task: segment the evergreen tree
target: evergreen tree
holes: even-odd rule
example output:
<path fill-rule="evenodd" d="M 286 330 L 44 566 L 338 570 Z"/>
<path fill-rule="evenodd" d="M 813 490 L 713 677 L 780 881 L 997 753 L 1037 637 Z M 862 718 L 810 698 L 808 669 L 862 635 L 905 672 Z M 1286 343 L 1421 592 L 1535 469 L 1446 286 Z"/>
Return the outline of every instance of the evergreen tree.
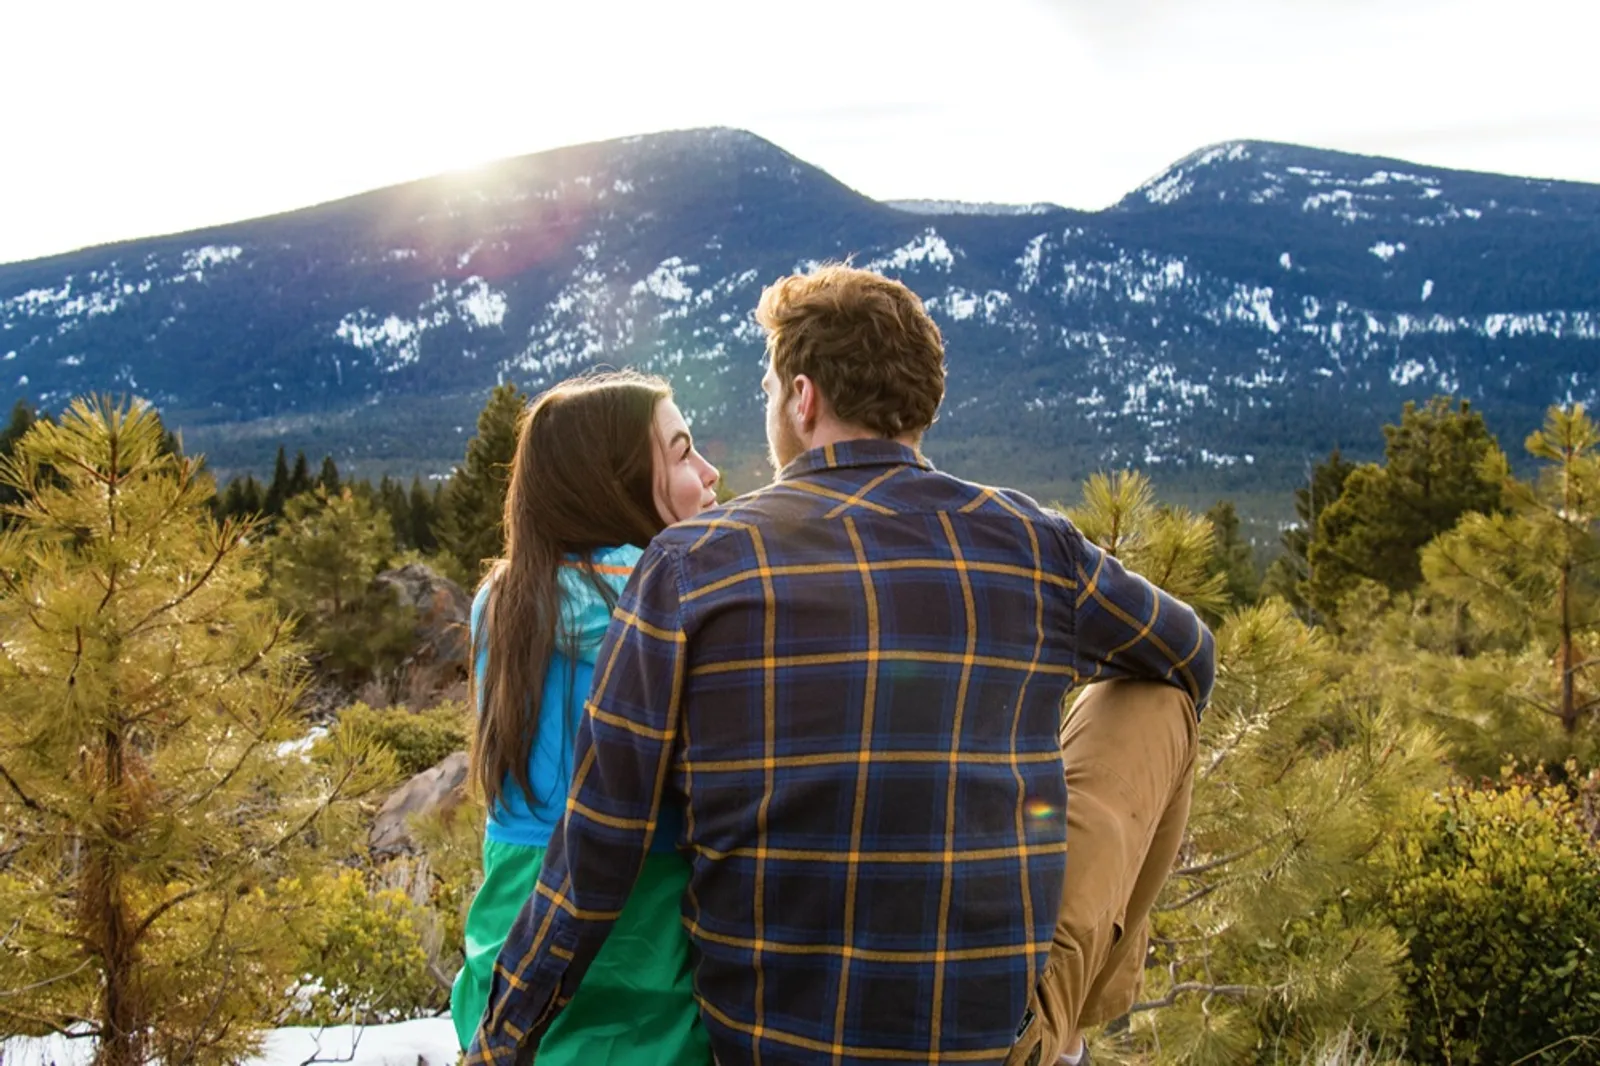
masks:
<path fill-rule="evenodd" d="M 1306 485 L 1294 491 L 1295 523 L 1285 530 L 1281 537 L 1283 552 L 1269 567 L 1263 580 L 1260 595 L 1278 597 L 1284 600 L 1306 621 L 1313 620 L 1305 594 L 1305 584 L 1309 577 L 1309 550 L 1322 512 L 1341 496 L 1345 482 L 1356 466 L 1343 458 L 1339 449 L 1335 448 L 1326 459 L 1308 470 Z"/>
<path fill-rule="evenodd" d="M 252 475 L 247 475 L 241 478 L 237 477 L 230 481 L 221 496 L 217 499 L 213 510 L 218 518 L 233 518 L 254 517 L 262 514 L 264 502 L 262 488 Z"/>
<path fill-rule="evenodd" d="M 19 399 L 13 407 L 8 423 L 0 432 L 0 461 L 11 455 L 16 445 L 36 420 L 36 411 L 26 399 Z M 0 508 L 19 502 L 20 497 L 17 491 L 8 485 L 0 484 Z M 0 529 L 6 525 L 6 518 L 0 513 Z"/>
<path fill-rule="evenodd" d="M 310 474 L 307 460 L 303 451 L 297 451 L 293 467 L 288 479 L 288 493 L 286 500 L 305 493 L 311 492 L 315 486 Z"/>
<path fill-rule="evenodd" d="M 166 427 L 158 412 L 152 409 L 152 415 L 160 429 L 160 449 L 162 453 L 180 458 L 184 456 L 181 436 Z M 204 456 L 194 457 L 197 468 L 204 466 Z"/>
<path fill-rule="evenodd" d="M 373 585 L 373 578 L 388 565 L 395 549 L 392 529 L 370 502 L 347 489 L 337 496 L 318 491 L 291 498 L 271 544 L 272 572 L 270 589 L 282 609 L 298 617 L 323 671 L 349 684 L 362 682 L 398 664 L 411 649 L 416 623 L 414 612 L 401 610 L 390 591 Z"/>
<path fill-rule="evenodd" d="M 1499 505 L 1500 482 L 1484 473 L 1484 462 L 1499 451 L 1481 416 L 1465 400 L 1456 405 L 1439 396 L 1422 408 L 1407 402 L 1399 424 L 1383 427 L 1386 439 L 1385 465 L 1362 465 L 1351 472 L 1338 499 L 1319 516 L 1315 540 L 1308 548 L 1307 598 L 1324 619 L 1334 620 L 1339 601 L 1365 579 L 1399 593 L 1415 588 L 1421 581 L 1420 549 L 1437 535 L 1452 528 L 1465 513 L 1494 511 Z"/>
<path fill-rule="evenodd" d="M 1347 913 L 1344 901 L 1352 887 L 1380 879 L 1367 858 L 1404 818 L 1409 791 L 1440 780 L 1437 750 L 1427 732 L 1404 726 L 1365 676 L 1339 680 L 1337 651 L 1323 635 L 1299 621 L 1282 602 L 1272 601 L 1227 615 L 1217 629 L 1218 683 L 1201 725 L 1189 836 L 1154 916 L 1144 995 L 1132 1012 L 1128 1051 L 1176 1063 L 1298 1062 L 1353 1026 L 1381 1035 L 1402 1027 L 1401 940 L 1381 915 Z M 1155 503 L 1143 478 L 1125 474 L 1091 479 L 1070 515 L 1080 531 L 1160 586 L 1193 604 L 1219 608 L 1226 596 L 1226 573 L 1217 560 L 1213 523 Z"/>
<path fill-rule="evenodd" d="M 1261 590 L 1262 579 L 1256 568 L 1254 549 L 1242 536 L 1237 512 L 1232 502 L 1224 500 L 1217 503 L 1204 514 L 1213 527 L 1215 539 L 1211 572 L 1222 576 L 1226 582 L 1225 591 L 1229 605 L 1233 607 L 1247 606 L 1255 602 Z"/>
<path fill-rule="evenodd" d="M 278 878 L 310 867 L 312 845 L 332 846 L 357 829 L 356 800 L 369 796 L 393 774 L 392 760 L 355 743 L 321 763 L 281 752 L 308 728 L 296 709 L 301 667 L 276 609 L 260 596 L 254 525 L 209 516 L 211 485 L 191 461 L 167 451 L 150 407 L 78 400 L 56 425 L 36 424 L 0 468 L 0 478 L 19 493 L 14 526 L 0 535 L 0 686 L 7 706 L 0 720 L 0 912 L 6 964 L 0 975 L 0 1033 L 60 1032 L 96 1038 L 96 1066 L 206 1065 L 236 1062 L 256 1050 L 256 1026 L 275 1009 L 299 959 L 283 923 L 298 921 L 272 888 Z"/>
<path fill-rule="evenodd" d="M 274 518 L 282 515 L 285 502 L 292 494 L 290 486 L 290 472 L 284 446 L 280 445 L 277 452 L 273 476 L 266 493 L 263 504 L 264 514 Z"/>
<path fill-rule="evenodd" d="M 1471 623 L 1490 644 L 1473 674 L 1499 669 L 1515 686 L 1514 713 L 1543 715 L 1558 722 L 1569 742 L 1600 707 L 1600 433 L 1580 404 L 1570 409 L 1552 408 L 1542 429 L 1528 436 L 1525 447 L 1546 464 L 1532 484 L 1512 479 L 1504 456 L 1497 453 L 1485 469 L 1502 485 L 1507 511 L 1490 514 L 1472 513 L 1424 549 L 1422 564 L 1429 590 L 1463 606 Z M 1482 699 L 1504 686 L 1477 676 L 1474 684 Z M 1513 668 L 1511 659 L 1550 664 L 1548 669 Z"/>
<path fill-rule="evenodd" d="M 337 466 L 331 454 L 325 455 L 314 487 L 319 488 L 331 495 L 337 495 L 340 491 L 342 486 Z"/>
<path fill-rule="evenodd" d="M 1218 613 L 1227 606 L 1226 576 L 1214 570 L 1215 532 L 1211 522 L 1184 509 L 1157 505 L 1148 480 L 1140 473 L 1122 471 L 1109 475 L 1095 474 L 1085 485 L 1081 502 L 1066 513 L 1084 536 L 1117 558 L 1126 566 L 1203 612 Z"/>
<path fill-rule="evenodd" d="M 7 424 L 0 432 L 0 457 L 8 456 L 12 453 L 16 445 L 37 420 L 37 413 L 27 399 L 18 399 L 14 405 Z"/>
<path fill-rule="evenodd" d="M 416 548 L 412 535 L 410 508 L 408 497 L 403 487 L 396 481 L 385 474 L 381 479 L 376 492 L 376 503 L 388 516 L 395 538 L 396 544 L 405 548 Z"/>
<path fill-rule="evenodd" d="M 1348 906 L 1353 890 L 1375 891 L 1383 877 L 1371 857 L 1405 823 L 1414 791 L 1443 783 L 1438 748 L 1430 732 L 1406 725 L 1390 706 L 1386 693 L 1363 676 L 1339 677 L 1339 656 L 1324 635 L 1300 622 L 1280 600 L 1231 614 L 1217 630 L 1219 672 L 1214 696 L 1201 724 L 1188 840 L 1158 905 L 1143 998 L 1132 1010 L 1138 1043 L 1164 1060 L 1191 1063 L 1271 1063 L 1301 1061 L 1347 1028 L 1380 1037 L 1403 1027 L 1402 939 L 1381 914 Z"/>
<path fill-rule="evenodd" d="M 442 498 L 442 486 L 436 484 L 431 494 L 424 486 L 419 477 L 414 479 L 409 493 L 408 508 L 411 546 L 421 552 L 432 553 L 439 550 L 439 542 L 435 530 L 437 524 Z"/>
<path fill-rule="evenodd" d="M 510 465 L 514 457 L 518 430 L 529 399 L 512 384 L 503 384 L 494 389 L 477 421 L 477 434 L 468 444 L 464 461 L 451 477 L 443 493 L 435 531 L 441 550 L 453 560 L 457 575 L 474 584 L 483 572 L 486 561 L 500 556 L 504 549 L 503 513 Z"/>

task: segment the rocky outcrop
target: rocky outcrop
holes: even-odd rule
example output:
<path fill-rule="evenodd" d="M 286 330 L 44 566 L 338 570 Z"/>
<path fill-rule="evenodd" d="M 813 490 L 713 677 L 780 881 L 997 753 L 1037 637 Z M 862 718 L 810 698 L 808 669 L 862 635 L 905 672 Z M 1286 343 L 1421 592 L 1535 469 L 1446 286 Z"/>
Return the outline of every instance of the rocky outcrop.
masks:
<path fill-rule="evenodd" d="M 416 850 L 410 824 L 412 819 L 437 812 L 448 814 L 465 802 L 468 770 L 468 753 L 456 752 L 433 767 L 416 775 L 390 795 L 378 813 L 369 834 L 369 846 L 374 857 L 386 857 Z"/>
<path fill-rule="evenodd" d="M 377 575 L 375 584 L 391 589 L 399 605 L 417 612 L 416 648 L 403 664 L 404 677 L 400 687 L 413 706 L 422 706 L 451 692 L 467 679 L 469 668 L 471 598 L 459 585 L 422 563 L 412 563 Z"/>

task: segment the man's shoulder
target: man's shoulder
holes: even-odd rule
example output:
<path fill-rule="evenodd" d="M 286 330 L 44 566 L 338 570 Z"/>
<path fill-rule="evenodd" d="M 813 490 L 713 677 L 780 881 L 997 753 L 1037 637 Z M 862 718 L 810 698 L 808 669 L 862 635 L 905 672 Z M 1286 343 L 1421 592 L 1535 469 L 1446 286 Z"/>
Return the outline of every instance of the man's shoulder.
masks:
<path fill-rule="evenodd" d="M 728 543 L 749 545 L 755 540 L 791 534 L 798 526 L 825 523 L 848 516 L 864 520 L 893 522 L 896 518 L 944 513 L 956 518 L 1000 518 L 1067 532 L 1073 526 L 1058 510 L 1041 504 L 1021 490 L 972 482 L 937 470 L 902 468 L 864 492 L 803 479 L 775 482 L 726 501 L 708 511 L 664 530 L 651 545 L 653 549 L 685 558 L 703 550 Z"/>

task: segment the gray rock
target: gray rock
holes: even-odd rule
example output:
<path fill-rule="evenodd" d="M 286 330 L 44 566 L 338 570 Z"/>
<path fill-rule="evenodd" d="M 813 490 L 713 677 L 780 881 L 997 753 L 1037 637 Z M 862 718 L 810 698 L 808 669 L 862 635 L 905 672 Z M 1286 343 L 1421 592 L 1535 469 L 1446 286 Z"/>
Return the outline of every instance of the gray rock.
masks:
<path fill-rule="evenodd" d="M 468 770 L 467 752 L 458 752 L 449 756 L 437 765 L 416 775 L 390 795 L 377 814 L 369 834 L 369 847 L 375 858 L 415 851 L 417 846 L 411 835 L 410 819 L 437 811 L 449 812 L 465 801 Z"/>

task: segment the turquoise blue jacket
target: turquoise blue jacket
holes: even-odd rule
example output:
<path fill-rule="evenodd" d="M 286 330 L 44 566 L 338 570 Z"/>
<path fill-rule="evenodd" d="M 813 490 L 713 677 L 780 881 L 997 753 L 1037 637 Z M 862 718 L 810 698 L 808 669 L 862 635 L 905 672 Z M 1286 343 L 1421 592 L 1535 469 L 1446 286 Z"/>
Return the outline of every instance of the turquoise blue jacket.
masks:
<path fill-rule="evenodd" d="M 611 609 L 578 565 L 564 565 L 558 574 L 562 593 L 562 630 L 544 680 L 536 735 L 530 751 L 528 769 L 535 801 L 532 805 L 509 773 L 502 785 L 501 798 L 489 813 L 486 834 L 489 839 L 522 846 L 546 847 L 563 814 L 573 773 L 573 750 L 578 726 L 591 685 L 596 658 L 611 619 Z M 597 575 L 617 597 L 643 552 L 634 546 L 598 550 L 593 559 Z M 471 615 L 476 677 L 484 677 L 490 656 L 484 635 L 485 613 L 493 583 L 487 581 L 474 599 Z M 673 851 L 680 835 L 681 811 L 664 806 L 652 851 Z M 480 687 L 479 714 L 483 710 Z"/>

